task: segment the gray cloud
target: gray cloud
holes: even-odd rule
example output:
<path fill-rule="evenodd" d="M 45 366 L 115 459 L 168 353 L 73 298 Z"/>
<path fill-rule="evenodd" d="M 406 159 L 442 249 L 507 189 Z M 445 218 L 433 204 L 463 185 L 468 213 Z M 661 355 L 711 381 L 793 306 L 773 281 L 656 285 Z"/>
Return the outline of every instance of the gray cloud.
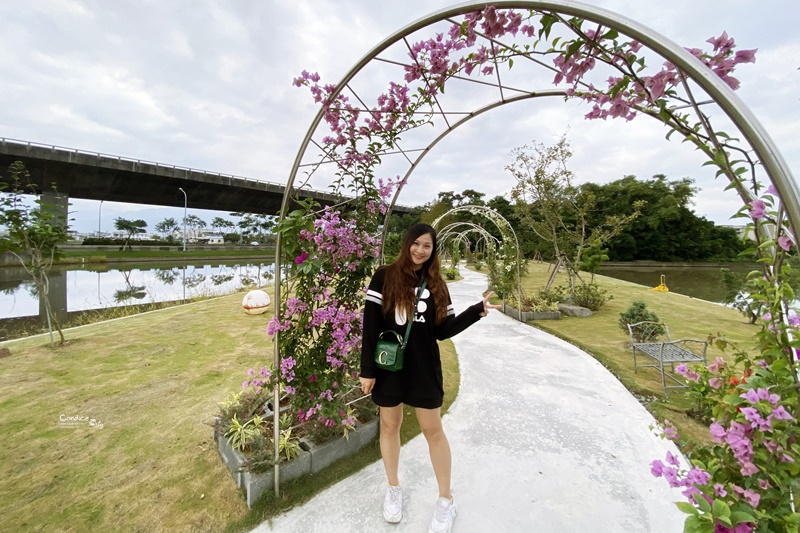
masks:
<path fill-rule="evenodd" d="M 4 30 L 0 36 L 0 64 L 6 66 L 0 84 L 5 103 L 0 110 L 0 135 L 284 183 L 300 143 L 317 110 L 307 91 L 291 87 L 291 79 L 304 69 L 319 72 L 325 82 L 335 83 L 373 46 L 403 26 L 431 12 L 449 6 L 451 2 L 414 0 L 393 3 L 368 1 L 221 2 L 123 2 L 44 0 L 31 3 L 3 3 L 0 7 Z M 449 136 L 422 162 L 399 201 L 413 205 L 431 200 L 440 191 L 473 188 L 492 196 L 506 193 L 513 184 L 505 169 L 511 148 L 536 140 L 547 143 L 567 131 L 575 152 L 573 170 L 581 180 L 606 182 L 631 173 L 643 178 L 664 172 L 671 178 L 693 177 L 701 188 L 695 211 L 723 224 L 738 207 L 736 197 L 721 193 L 723 186 L 688 146 L 664 140 L 665 129 L 653 120 L 585 122 L 587 107 L 552 99 L 507 106 L 477 119 Z M 769 131 L 792 168 L 800 163 L 800 120 L 797 94 L 800 41 L 791 25 L 796 8 L 794 0 L 775 0 L 755 5 L 743 0 L 698 2 L 686 0 L 664 3 L 599 0 L 593 3 L 639 21 L 684 46 L 702 46 L 707 38 L 727 30 L 741 49 L 758 48 L 757 63 L 739 67 L 740 96 Z M 365 95 L 382 92 L 387 82 L 383 68 L 375 66 L 358 79 Z M 508 79 L 550 88 L 551 74 L 514 67 Z M 96 228 L 96 203 L 76 202 L 76 228 L 90 231 Z M 104 227 L 123 211 L 115 205 L 103 206 Z M 388 161 L 380 173 L 392 177 L 402 168 Z M 143 206 L 128 206 L 124 216 L 133 216 Z M 464 92 L 461 98 L 478 100 L 486 96 Z M 166 210 L 162 217 L 183 214 Z M 413 147 L 416 133 L 406 143 Z"/>

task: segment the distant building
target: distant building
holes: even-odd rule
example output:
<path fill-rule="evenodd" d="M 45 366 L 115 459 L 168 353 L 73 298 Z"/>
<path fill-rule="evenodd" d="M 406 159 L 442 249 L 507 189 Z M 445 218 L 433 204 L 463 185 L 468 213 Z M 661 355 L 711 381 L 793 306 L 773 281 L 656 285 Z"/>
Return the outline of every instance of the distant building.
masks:
<path fill-rule="evenodd" d="M 194 228 L 186 227 L 186 239 L 187 243 L 200 244 L 224 244 L 224 240 L 223 236 L 219 234 L 217 230 L 201 228 Z M 183 229 L 181 228 L 173 231 L 172 235 L 176 241 L 182 241 L 183 237 Z"/>
<path fill-rule="evenodd" d="M 201 237 L 196 241 L 200 244 L 210 244 L 214 245 L 219 244 L 224 244 L 224 239 L 222 235 L 216 234 L 212 234 L 205 236 Z"/>

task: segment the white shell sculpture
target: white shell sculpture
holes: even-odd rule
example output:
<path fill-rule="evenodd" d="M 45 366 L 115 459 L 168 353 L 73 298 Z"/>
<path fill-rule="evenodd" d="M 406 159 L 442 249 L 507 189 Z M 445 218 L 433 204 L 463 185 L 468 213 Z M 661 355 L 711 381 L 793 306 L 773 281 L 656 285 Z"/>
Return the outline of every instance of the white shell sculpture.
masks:
<path fill-rule="evenodd" d="M 265 312 L 271 303 L 269 295 L 265 292 L 261 290 L 252 290 L 246 294 L 242 302 L 242 306 L 245 312 L 252 315 L 261 314 Z"/>

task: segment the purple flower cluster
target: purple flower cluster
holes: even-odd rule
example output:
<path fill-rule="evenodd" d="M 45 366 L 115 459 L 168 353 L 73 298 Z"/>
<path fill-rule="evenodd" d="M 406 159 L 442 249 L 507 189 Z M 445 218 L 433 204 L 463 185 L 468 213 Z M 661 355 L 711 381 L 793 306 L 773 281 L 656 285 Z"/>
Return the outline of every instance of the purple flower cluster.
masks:
<path fill-rule="evenodd" d="M 641 82 L 633 81 L 626 75 L 622 77 L 608 77 L 606 91 L 597 89 L 591 83 L 588 91 L 580 91 L 576 89 L 577 83 L 594 65 L 594 57 L 601 53 L 596 34 L 590 30 L 587 34 L 588 39 L 566 60 L 561 54 L 555 58 L 554 64 L 559 71 L 554 80 L 554 84 L 559 84 L 563 79 L 574 86 L 567 90 L 568 96 L 577 96 L 594 105 L 591 112 L 586 115 L 586 119 L 624 118 L 629 121 L 637 115 L 637 106 L 658 104 L 656 103 L 682 81 L 676 66 L 667 61 L 661 71 L 652 76 L 640 76 Z M 713 55 L 696 48 L 686 48 L 690 53 L 699 59 L 734 90 L 739 87 L 739 81 L 731 75 L 737 64 L 755 62 L 755 50 L 745 50 L 734 53 L 735 41 L 724 33 L 720 37 L 707 40 L 715 47 Z M 642 47 L 636 40 L 622 45 L 622 49 L 616 52 L 613 63 L 619 65 L 630 64 L 635 58 L 634 54 Z"/>
<path fill-rule="evenodd" d="M 654 477 L 664 477 L 672 488 L 684 487 L 682 494 L 692 502 L 693 495 L 698 494 L 704 494 L 696 487 L 706 485 L 711 477 L 709 473 L 694 466 L 687 472 L 680 468 L 680 459 L 669 451 L 666 452 L 666 464 L 658 459 L 651 462 L 651 472 Z"/>
<path fill-rule="evenodd" d="M 356 271 L 365 255 L 377 257 L 379 250 L 380 239 L 371 235 L 366 231 L 355 227 L 352 220 L 343 218 L 342 212 L 326 207 L 322 215 L 313 222 L 314 230 L 301 230 L 300 238 L 315 244 L 317 256 L 325 256 L 341 269 Z"/>
<path fill-rule="evenodd" d="M 688 380 L 695 382 L 698 382 L 701 376 L 695 371 L 691 369 L 684 363 L 675 366 L 675 372 L 683 376 Z"/>
<path fill-rule="evenodd" d="M 740 84 L 738 80 L 730 75 L 734 71 L 736 65 L 742 63 L 754 63 L 757 49 L 743 50 L 733 53 L 735 46 L 735 42 L 733 38 L 728 37 L 727 32 L 723 32 L 719 37 L 711 38 L 706 41 L 712 45 L 715 53 L 713 56 L 705 53 L 702 50 L 694 48 L 686 49 L 705 64 L 734 90 L 738 89 Z"/>
<path fill-rule="evenodd" d="M 779 198 L 777 191 L 774 186 L 770 184 L 766 191 L 765 195 L 761 198 L 756 198 L 749 203 L 749 214 L 752 219 L 757 220 L 765 219 L 771 223 L 768 207 L 772 205 L 775 198 Z M 790 236 L 782 232 L 777 239 L 777 243 L 783 250 L 788 252 L 795 243 Z"/>
<path fill-rule="evenodd" d="M 255 388 L 257 393 L 261 392 L 261 388 L 271 383 L 272 373 L 267 367 L 262 366 L 258 374 L 259 377 L 255 377 L 257 372 L 252 368 L 248 370 L 247 375 L 253 379 L 245 380 L 242 384 L 242 389 L 247 389 L 250 385 Z"/>
<path fill-rule="evenodd" d="M 295 376 L 295 372 L 293 369 L 297 363 L 297 362 L 292 356 L 282 358 L 280 366 L 281 371 L 281 375 L 284 381 L 288 383 L 292 382 Z"/>

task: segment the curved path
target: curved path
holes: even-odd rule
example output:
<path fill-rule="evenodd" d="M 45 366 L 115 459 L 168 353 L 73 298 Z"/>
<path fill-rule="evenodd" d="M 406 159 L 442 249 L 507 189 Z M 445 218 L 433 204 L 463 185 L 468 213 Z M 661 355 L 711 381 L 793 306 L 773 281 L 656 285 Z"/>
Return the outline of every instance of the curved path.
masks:
<path fill-rule="evenodd" d="M 672 502 L 684 500 L 678 489 L 670 489 L 664 480 L 651 477 L 649 463 L 654 459 L 663 459 L 667 450 L 678 453 L 673 443 L 660 439 L 647 429 L 655 420 L 606 369 L 585 352 L 546 333 L 495 312 L 453 339 L 459 356 L 461 375 L 460 393 L 442 420 L 453 451 L 453 486 L 459 509 L 453 533 L 561 532 L 682 532 L 684 516 Z M 400 478 L 405 491 L 404 517 L 399 525 L 384 523 L 381 510 L 386 481 L 380 460 L 316 496 L 305 504 L 255 528 L 254 533 L 279 532 L 425 532 L 438 494 L 424 438 L 420 434 L 401 449 Z M 486 287 L 486 276 L 461 268 L 464 279 L 449 286 L 456 312 L 479 300 Z"/>

